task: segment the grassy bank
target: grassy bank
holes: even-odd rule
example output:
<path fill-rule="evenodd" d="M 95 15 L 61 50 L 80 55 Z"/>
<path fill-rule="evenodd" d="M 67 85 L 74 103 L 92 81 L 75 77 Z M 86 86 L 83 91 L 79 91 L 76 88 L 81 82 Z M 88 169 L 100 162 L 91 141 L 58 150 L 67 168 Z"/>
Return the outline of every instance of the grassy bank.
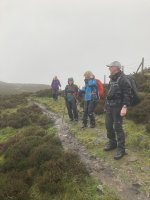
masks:
<path fill-rule="evenodd" d="M 33 105 L 27 101 L 19 104 L 16 103 L 12 106 L 4 105 L 0 116 L 1 120 L 0 127 L 0 199 L 5 200 L 59 200 L 117 200 L 116 196 L 105 187 L 104 188 L 104 194 L 97 193 L 96 188 L 99 183 L 98 181 L 91 178 L 84 164 L 81 162 L 79 156 L 72 152 L 64 151 L 61 142 L 58 137 L 56 128 L 54 126 L 53 122 L 48 119 L 37 106 Z M 53 106 L 53 101 L 51 106 L 58 109 L 62 114 L 63 111 L 63 101 L 60 106 Z"/>
<path fill-rule="evenodd" d="M 113 156 L 115 152 L 111 152 L 107 153 L 102 150 L 104 146 L 107 141 L 105 128 L 104 121 L 104 115 L 97 115 L 96 117 L 97 125 L 96 129 L 87 129 L 81 130 L 81 123 L 70 123 L 68 119 L 67 112 L 64 108 L 65 108 L 64 101 L 61 97 L 58 102 L 55 102 L 50 98 L 43 97 L 45 98 L 35 98 L 33 99 L 47 106 L 48 109 L 61 115 L 69 125 L 71 131 L 78 139 L 81 143 L 85 145 L 89 152 L 98 157 L 104 161 L 107 162 L 115 168 L 113 169 L 117 169 L 119 173 L 118 174 L 122 180 L 126 180 L 131 185 L 135 183 L 141 183 L 140 189 L 145 191 L 146 193 L 150 190 L 149 185 L 150 175 L 149 171 L 150 163 L 150 136 L 146 129 L 145 125 L 137 124 L 129 119 L 124 119 L 124 127 L 126 134 L 126 145 L 128 156 L 125 156 L 122 160 L 118 162 L 114 161 Z M 80 114 L 81 115 L 82 111 Z"/>

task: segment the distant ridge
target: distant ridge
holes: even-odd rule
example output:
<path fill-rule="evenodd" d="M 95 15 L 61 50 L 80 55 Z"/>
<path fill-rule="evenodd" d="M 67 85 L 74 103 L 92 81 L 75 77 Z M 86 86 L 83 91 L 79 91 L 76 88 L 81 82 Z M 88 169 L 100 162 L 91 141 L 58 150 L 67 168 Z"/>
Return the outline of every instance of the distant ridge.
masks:
<path fill-rule="evenodd" d="M 15 94 L 19 94 L 25 92 L 33 92 L 33 93 L 38 91 L 40 90 L 49 89 L 50 87 L 49 85 L 41 84 L 32 84 L 28 83 L 30 84 L 14 83 L 8 83 L 1 81 L 0 82 L 0 95 Z"/>

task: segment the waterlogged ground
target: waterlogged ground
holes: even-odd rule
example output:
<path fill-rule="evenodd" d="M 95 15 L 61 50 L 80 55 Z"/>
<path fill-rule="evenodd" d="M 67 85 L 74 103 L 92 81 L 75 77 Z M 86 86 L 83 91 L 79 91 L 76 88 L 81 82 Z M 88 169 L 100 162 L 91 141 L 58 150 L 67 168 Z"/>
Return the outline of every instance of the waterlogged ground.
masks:
<path fill-rule="evenodd" d="M 110 152 L 108 153 L 103 151 L 103 148 L 107 140 L 105 132 L 104 123 L 104 116 L 96 116 L 97 122 L 97 128 L 93 129 L 88 128 L 84 130 L 81 129 L 81 123 L 71 123 L 68 121 L 67 112 L 65 108 L 64 102 L 62 98 L 57 102 L 55 102 L 49 98 L 34 98 L 34 101 L 36 101 L 43 105 L 45 105 L 47 109 L 55 113 L 58 113 L 61 118 L 63 123 L 66 122 L 70 132 L 85 148 L 90 154 L 99 159 L 104 165 L 104 169 L 109 169 L 106 175 L 114 176 L 111 174 L 115 174 L 115 179 L 114 184 L 118 185 L 117 191 L 121 193 L 126 189 L 128 193 L 135 195 L 135 199 L 150 199 L 150 135 L 146 131 L 144 125 L 140 125 L 126 119 L 125 119 L 124 123 L 124 127 L 126 132 L 126 137 L 127 151 L 128 155 L 123 158 L 123 159 L 119 161 L 115 161 L 113 158 L 115 151 Z M 112 182 L 109 186 L 111 187 Z M 114 178 L 112 176 L 112 181 Z"/>

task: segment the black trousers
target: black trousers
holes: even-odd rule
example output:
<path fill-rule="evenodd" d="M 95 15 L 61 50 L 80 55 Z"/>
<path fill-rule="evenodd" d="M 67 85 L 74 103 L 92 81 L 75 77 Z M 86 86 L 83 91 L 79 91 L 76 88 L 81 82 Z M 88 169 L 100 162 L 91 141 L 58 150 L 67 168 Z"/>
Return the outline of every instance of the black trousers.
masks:
<path fill-rule="evenodd" d="M 83 115 L 83 124 L 86 125 L 87 125 L 88 119 L 89 116 L 90 122 L 91 125 L 95 125 L 95 120 L 94 111 L 97 104 L 97 102 L 95 101 L 86 101 L 84 102 Z"/>
<path fill-rule="evenodd" d="M 117 144 L 119 149 L 120 149 L 124 150 L 125 148 L 125 135 L 122 125 L 122 117 L 120 116 L 121 106 L 111 106 L 107 105 L 106 107 L 105 105 L 105 113 L 106 111 L 105 119 L 105 123 L 107 131 L 107 136 L 110 142 L 110 143 L 115 144 Z"/>
<path fill-rule="evenodd" d="M 52 96 L 54 100 L 58 100 L 58 89 L 53 89 L 52 92 Z"/>
<path fill-rule="evenodd" d="M 69 117 L 71 120 L 75 120 L 73 119 L 78 120 L 78 115 L 77 104 L 75 99 L 74 99 L 70 101 L 66 101 L 67 108 Z"/>

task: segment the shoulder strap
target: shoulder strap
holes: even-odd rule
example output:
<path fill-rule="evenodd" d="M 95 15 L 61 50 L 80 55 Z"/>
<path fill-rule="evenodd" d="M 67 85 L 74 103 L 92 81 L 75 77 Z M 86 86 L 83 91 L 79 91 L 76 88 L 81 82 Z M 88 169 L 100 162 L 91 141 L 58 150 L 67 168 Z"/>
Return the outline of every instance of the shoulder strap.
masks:
<path fill-rule="evenodd" d="M 118 86 L 119 84 L 119 82 L 122 77 L 125 77 L 127 81 L 131 88 L 132 88 L 132 85 L 131 80 L 127 77 L 128 76 L 124 74 L 120 76 L 117 80 Z"/>
<path fill-rule="evenodd" d="M 120 79 L 125 75 L 121 74 L 118 78 L 116 82 L 119 83 Z"/>

